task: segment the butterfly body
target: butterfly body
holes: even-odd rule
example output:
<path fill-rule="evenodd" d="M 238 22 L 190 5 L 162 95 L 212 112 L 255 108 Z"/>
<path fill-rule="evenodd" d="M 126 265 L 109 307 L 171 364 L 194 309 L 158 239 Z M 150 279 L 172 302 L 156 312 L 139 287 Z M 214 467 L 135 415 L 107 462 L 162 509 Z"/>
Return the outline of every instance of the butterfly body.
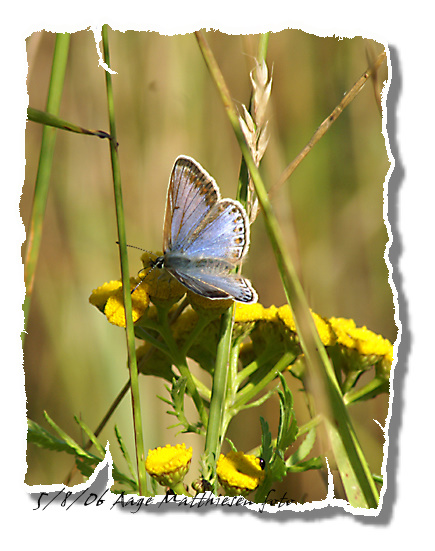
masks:
<path fill-rule="evenodd" d="M 156 267 L 164 267 L 169 273 L 190 290 L 200 295 L 213 299 L 232 299 L 246 303 L 257 302 L 257 295 L 249 281 L 233 271 L 242 260 L 249 247 L 249 222 L 243 206 L 237 201 L 230 199 L 221 199 L 219 189 L 213 178 L 196 161 L 186 156 L 180 156 L 176 160 L 172 171 L 168 190 L 163 237 L 164 254 L 155 261 Z"/>

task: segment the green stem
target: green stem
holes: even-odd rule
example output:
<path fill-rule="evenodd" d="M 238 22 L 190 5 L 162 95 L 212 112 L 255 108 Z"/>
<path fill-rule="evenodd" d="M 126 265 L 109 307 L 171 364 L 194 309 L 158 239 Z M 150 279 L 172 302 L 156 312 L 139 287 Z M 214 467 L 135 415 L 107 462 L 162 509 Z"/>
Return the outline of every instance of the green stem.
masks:
<path fill-rule="evenodd" d="M 259 63 L 266 59 L 267 52 L 270 33 L 271 32 L 261 33 L 259 40 L 258 54 L 257 57 Z"/>
<path fill-rule="evenodd" d="M 374 397 L 383 392 L 388 393 L 389 389 L 389 382 L 382 378 L 374 377 L 371 381 L 359 389 L 353 389 L 348 392 L 344 395 L 344 403 L 347 405 L 351 404 L 357 401 L 369 399 Z"/>
<path fill-rule="evenodd" d="M 234 320 L 234 305 L 222 314 L 220 328 L 220 338 L 218 343 L 215 370 L 214 372 L 208 424 L 206 438 L 204 455 L 209 466 L 208 481 L 212 486 L 214 493 L 216 490 L 216 465 L 222 442 L 222 436 L 221 432 L 224 412 L 226 403 L 227 384 L 229 359 L 232 331 Z"/>
<path fill-rule="evenodd" d="M 236 412 L 251 400 L 271 382 L 283 371 L 288 367 L 295 357 L 294 352 L 285 352 L 283 355 L 271 370 L 257 383 L 249 383 L 242 388 L 237 394 L 237 398 L 232 408 Z"/>
<path fill-rule="evenodd" d="M 34 283 L 34 275 L 39 254 L 45 210 L 47 201 L 56 137 L 56 129 L 49 126 L 44 126 L 42 137 L 40 155 L 35 185 L 35 189 L 30 224 L 28 234 L 26 254 L 24 264 L 26 295 L 23 306 L 25 322 L 22 338 L 24 343 L 27 326 L 28 316 Z M 70 33 L 56 35 L 51 75 L 46 106 L 46 112 L 56 116 L 59 112 L 65 76 L 70 40 Z"/>
<path fill-rule="evenodd" d="M 110 71 L 105 71 L 108 108 L 110 127 L 110 133 L 113 138 L 110 142 L 110 148 L 118 233 L 118 239 L 120 246 L 120 256 L 124 301 L 126 317 L 126 331 L 129 369 L 131 385 L 131 391 L 135 440 L 136 457 L 139 485 L 139 494 L 143 496 L 148 494 L 146 482 L 145 459 L 140 402 L 140 397 L 138 381 L 138 373 L 135 348 L 135 340 L 132 316 L 132 303 L 131 299 L 125 227 L 119 159 L 117 148 L 117 136 L 115 120 L 113 89 Z M 108 39 L 108 26 L 103 24 L 102 31 L 104 61 L 110 68 L 110 61 Z"/>
<path fill-rule="evenodd" d="M 162 310 L 158 310 L 160 325 L 160 333 L 164 340 L 168 348 L 170 355 L 172 361 L 179 371 L 182 377 L 186 378 L 186 383 L 187 389 L 194 402 L 204 428 L 207 428 L 208 424 L 208 417 L 204 402 L 199 394 L 188 366 L 185 354 L 181 351 L 180 351 L 176 342 L 173 337 L 169 323 L 168 316 L 164 314 Z"/>
<path fill-rule="evenodd" d="M 361 375 L 362 371 L 354 371 L 347 373 L 347 374 L 341 386 L 341 388 L 343 395 L 344 395 L 350 391 L 354 386 Z"/>

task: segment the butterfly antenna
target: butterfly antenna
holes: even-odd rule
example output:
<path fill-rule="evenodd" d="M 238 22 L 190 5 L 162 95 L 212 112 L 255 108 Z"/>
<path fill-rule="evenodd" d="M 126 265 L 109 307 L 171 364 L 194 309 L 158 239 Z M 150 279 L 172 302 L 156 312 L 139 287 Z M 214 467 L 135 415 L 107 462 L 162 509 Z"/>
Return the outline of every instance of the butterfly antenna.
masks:
<path fill-rule="evenodd" d="M 152 251 L 147 250 L 137 246 L 126 244 L 127 247 L 134 248 L 142 251 L 145 252 L 152 254 Z M 115 243 L 119 245 L 120 243 L 119 241 L 115 241 L 117 242 Z"/>
<path fill-rule="evenodd" d="M 149 270 L 143 278 L 141 278 L 139 282 L 134 288 L 131 292 L 131 294 L 133 294 L 135 290 L 139 287 L 148 275 L 157 267 L 158 267 L 158 263 L 156 262 L 154 262 L 151 266 Z M 139 274 L 144 270 L 142 269 L 138 272 L 138 276 L 140 279 L 140 275 Z M 139 247 L 134 247 L 137 248 Z"/>

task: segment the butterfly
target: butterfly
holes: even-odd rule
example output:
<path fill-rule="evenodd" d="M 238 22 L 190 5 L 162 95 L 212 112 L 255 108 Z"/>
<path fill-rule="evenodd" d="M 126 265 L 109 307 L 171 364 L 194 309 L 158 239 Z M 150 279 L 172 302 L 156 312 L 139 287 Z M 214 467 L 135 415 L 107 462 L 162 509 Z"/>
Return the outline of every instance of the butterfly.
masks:
<path fill-rule="evenodd" d="M 157 258 L 154 265 L 159 268 L 164 268 L 176 279 L 188 289 L 199 295 L 212 299 L 231 299 L 244 303 L 255 303 L 258 297 L 250 281 L 233 271 L 236 266 L 241 263 L 249 247 L 249 221 L 244 208 L 238 201 L 230 199 L 221 199 L 220 192 L 215 180 L 193 159 L 187 156 L 179 156 L 175 161 L 171 175 L 167 195 L 166 209 L 163 233 L 163 255 Z"/>

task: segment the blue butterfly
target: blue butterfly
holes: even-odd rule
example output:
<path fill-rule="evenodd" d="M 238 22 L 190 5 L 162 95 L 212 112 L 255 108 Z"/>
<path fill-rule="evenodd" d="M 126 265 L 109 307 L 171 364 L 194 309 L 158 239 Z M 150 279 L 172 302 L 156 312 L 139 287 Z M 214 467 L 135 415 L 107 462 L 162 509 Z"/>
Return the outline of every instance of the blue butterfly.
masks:
<path fill-rule="evenodd" d="M 249 247 L 249 222 L 244 208 L 239 202 L 231 199 L 221 199 L 219 189 L 213 178 L 192 157 L 180 156 L 175 161 L 169 183 L 163 234 L 163 248 L 164 254 L 155 261 L 155 267 L 164 268 L 190 291 L 211 299 L 231 299 L 244 303 L 255 303 L 258 297 L 249 280 L 232 271 L 241 262 Z"/>

